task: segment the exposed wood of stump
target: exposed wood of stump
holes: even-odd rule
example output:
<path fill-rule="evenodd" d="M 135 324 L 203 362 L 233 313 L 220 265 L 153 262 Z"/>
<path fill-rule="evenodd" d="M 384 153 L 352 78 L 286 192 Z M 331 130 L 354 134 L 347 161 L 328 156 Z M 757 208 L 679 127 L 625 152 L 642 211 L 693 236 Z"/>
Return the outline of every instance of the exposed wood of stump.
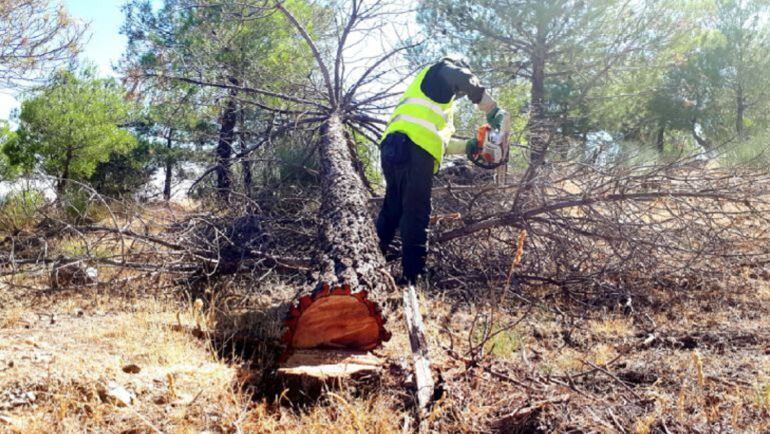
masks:
<path fill-rule="evenodd" d="M 294 392 L 300 391 L 302 397 L 313 399 L 319 396 L 323 390 L 335 388 L 350 382 L 360 385 L 376 383 L 380 379 L 383 368 L 383 360 L 369 353 L 349 350 L 296 350 L 278 370 L 278 375 L 285 389 Z"/>
<path fill-rule="evenodd" d="M 298 350 L 285 362 L 279 370 L 282 374 L 298 376 L 310 375 L 316 378 L 347 378 L 364 375 L 378 375 L 382 369 L 383 361 L 370 353 L 347 350 Z"/>
<path fill-rule="evenodd" d="M 333 114 L 324 125 L 320 150 L 322 201 L 319 213 L 321 224 L 319 230 L 320 253 L 313 263 L 319 267 L 311 276 L 312 283 L 298 294 L 298 301 L 289 313 L 284 341 L 290 350 L 309 348 L 342 348 L 356 350 L 367 350 L 377 347 L 390 336 L 384 327 L 384 320 L 377 302 L 383 300 L 386 289 L 385 260 L 379 249 L 376 233 L 367 206 L 369 195 L 362 180 L 354 168 L 351 148 L 348 144 L 339 115 Z"/>

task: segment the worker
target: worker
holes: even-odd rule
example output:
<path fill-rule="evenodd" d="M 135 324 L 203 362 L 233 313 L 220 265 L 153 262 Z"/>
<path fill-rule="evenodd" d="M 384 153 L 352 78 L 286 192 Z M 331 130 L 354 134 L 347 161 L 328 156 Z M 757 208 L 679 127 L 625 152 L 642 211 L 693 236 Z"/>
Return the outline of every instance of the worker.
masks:
<path fill-rule="evenodd" d="M 488 162 L 499 164 L 508 153 L 499 144 L 485 144 L 481 150 L 476 138 L 466 141 L 451 139 L 454 132 L 453 109 L 456 101 L 466 95 L 485 114 L 488 124 L 496 131 L 510 131 L 510 118 L 507 112 L 501 109 L 472 72 L 466 61 L 458 57 L 445 57 L 436 63 L 421 70 L 401 98 L 390 119 L 380 143 L 382 168 L 386 182 L 386 193 L 376 224 L 380 248 L 385 255 L 398 229 L 401 235 L 403 276 L 399 283 L 415 283 L 418 277 L 424 273 L 427 249 L 427 231 L 431 210 L 432 176 L 437 172 L 444 154 L 467 154 L 471 159 L 482 158 Z"/>

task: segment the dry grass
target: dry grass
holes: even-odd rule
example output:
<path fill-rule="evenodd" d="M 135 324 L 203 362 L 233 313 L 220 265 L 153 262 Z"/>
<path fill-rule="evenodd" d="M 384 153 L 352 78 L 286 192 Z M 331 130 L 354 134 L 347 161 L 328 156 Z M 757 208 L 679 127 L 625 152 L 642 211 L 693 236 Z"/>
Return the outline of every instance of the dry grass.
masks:
<path fill-rule="evenodd" d="M 362 394 L 347 389 L 325 394 L 313 405 L 296 408 L 283 399 L 274 402 L 259 390 L 244 388 L 244 361 L 221 357 L 209 340 L 194 337 L 189 331 L 198 328 L 236 332 L 250 329 L 265 338 L 279 331 L 274 318 L 257 315 L 256 310 L 286 296 L 288 286 L 265 297 L 237 298 L 235 291 L 202 308 L 197 302 L 179 303 L 151 298 L 110 297 L 90 292 L 53 294 L 27 306 L 4 310 L 0 338 L 0 390 L 17 395 L 32 391 L 35 399 L 0 410 L 2 429 L 19 432 L 205 432 L 371 432 L 380 433 L 399 432 L 412 412 L 402 378 L 394 373 L 375 392 Z M 487 361 L 496 370 L 526 383 L 531 376 L 573 377 L 574 388 L 550 385 L 548 395 L 569 394 L 568 403 L 546 406 L 531 420 L 516 422 L 522 425 L 559 433 L 573 427 L 604 432 L 615 431 L 609 411 L 628 432 L 659 432 L 664 425 L 672 432 L 687 432 L 692 427 L 724 426 L 736 432 L 767 432 L 770 412 L 770 354 L 766 341 L 741 338 L 766 333 L 770 325 L 765 315 L 753 315 L 758 297 L 746 294 L 725 304 L 719 301 L 669 301 L 666 309 L 653 315 L 661 338 L 648 348 L 641 345 L 647 325 L 638 318 L 604 313 L 572 325 L 570 344 L 565 343 L 565 326 L 557 316 L 537 310 L 509 333 L 501 333 Z M 461 355 L 466 349 L 472 308 L 450 310 L 448 303 L 423 299 L 434 362 L 444 380 L 445 395 L 431 416 L 431 426 L 440 432 L 487 431 L 496 425 L 507 412 L 540 398 L 516 385 L 466 366 L 446 353 L 450 338 L 441 325 L 451 318 L 455 349 Z M 394 362 L 405 356 L 407 345 L 397 313 L 392 315 L 390 325 L 396 336 L 378 353 Z M 99 388 L 113 380 L 137 396 L 130 407 L 119 407 L 99 397 Z M 626 383 L 643 401 L 637 401 L 618 381 L 601 372 L 580 375 L 592 369 L 587 363 L 603 367 Z M 683 348 L 663 337 L 679 339 L 699 332 L 696 349 Z M 126 374 L 121 368 L 130 363 L 142 367 L 138 374 Z M 7 404 L 7 396 L 2 396 L 0 405 Z M 508 320 L 500 311 L 498 321 Z M 515 346 L 503 343 L 515 338 Z M 260 370 L 253 363 L 247 370 Z"/>
<path fill-rule="evenodd" d="M 239 399 L 233 392 L 234 369 L 215 358 L 203 342 L 173 329 L 177 316 L 172 306 L 157 304 L 152 300 L 137 300 L 130 305 L 103 303 L 115 309 L 104 312 L 87 305 L 71 310 L 72 299 L 51 316 L 43 316 L 31 324 L 7 326 L 0 329 L 0 355 L 6 366 L 0 377 L 0 388 L 17 395 L 32 392 L 36 397 L 13 407 L 10 414 L 14 426 L 23 432 L 80 432 L 84 429 L 119 431 L 131 429 L 158 429 L 163 431 L 194 432 L 228 424 L 232 408 L 216 418 L 189 416 L 213 414 L 227 409 L 215 409 L 219 403 Z M 112 405 L 99 396 L 99 391 L 112 380 L 137 396 L 135 403 L 125 408 Z M 142 371 L 134 374 L 123 372 L 123 366 L 136 364 Z"/>
<path fill-rule="evenodd" d="M 169 282 L 137 279 L 129 289 L 98 286 L 53 292 L 46 289 L 46 274 L 14 278 L 12 287 L 0 282 L 0 432 L 148 432 L 381 433 L 400 432 L 413 413 L 408 361 L 409 347 L 398 308 L 390 313 L 388 326 L 395 336 L 376 353 L 389 361 L 382 383 L 367 392 L 352 387 L 328 392 L 306 406 L 291 402 L 268 384 L 278 350 L 281 308 L 294 295 L 294 288 L 271 275 L 257 282 L 246 278 L 225 279 L 203 293 L 204 302 L 156 289 Z M 625 315 L 620 308 L 578 308 L 554 299 L 533 310 L 512 298 L 502 305 L 468 304 L 435 292 L 420 294 L 434 369 L 440 374 L 443 394 L 430 414 L 430 428 L 438 432 L 479 432 L 520 430 L 530 432 L 708 432 L 715 429 L 736 432 L 770 432 L 770 285 L 767 268 L 734 270 L 742 286 L 725 291 L 677 291 L 663 286 L 634 301 L 635 311 Z M 134 394 L 136 400 L 127 408 L 114 405 L 99 392 L 112 381 Z M 142 219 L 158 222 L 176 220 L 183 209 L 156 209 Z M 249 352 L 210 336 L 243 336 L 251 338 Z M 50 242 L 62 250 L 83 249 L 82 240 L 64 239 Z M 540 405 L 525 419 L 510 418 L 519 408 Z M 483 345 L 485 358 L 469 361 L 471 346 Z M 485 324 L 496 334 L 482 345 L 480 331 Z M 142 369 L 133 375 L 122 370 L 130 363 Z M 564 395 L 569 399 L 541 405 L 546 399 Z M 116 269 L 100 269 L 100 276 L 112 276 Z M 535 290 L 526 296 L 543 299 Z"/>
<path fill-rule="evenodd" d="M 152 299 L 113 299 L 95 294 L 55 294 L 44 304 L 45 315 L 39 309 L 15 307 L 12 311 L 2 311 L 3 324 L 0 328 L 0 403 L 0 432 L 40 433 L 45 432 L 172 432 L 176 433 L 223 432 L 273 432 L 277 433 L 354 432 L 381 433 L 400 432 L 405 416 L 393 414 L 397 398 L 389 393 L 355 396 L 345 391 L 331 392 L 319 398 L 318 404 L 302 410 L 295 410 L 285 398 L 274 404 L 258 398 L 242 386 L 243 366 L 236 360 L 221 358 L 211 342 L 192 333 L 200 325 L 205 330 L 214 325 L 212 311 L 226 309 L 222 303 L 215 308 L 200 309 L 200 303 L 180 304 Z M 100 396 L 100 389 L 113 380 L 136 396 L 129 407 L 121 407 Z M 142 371 L 134 374 L 123 372 L 123 366 L 138 365 Z M 22 399 L 10 402 L 20 395 Z"/>

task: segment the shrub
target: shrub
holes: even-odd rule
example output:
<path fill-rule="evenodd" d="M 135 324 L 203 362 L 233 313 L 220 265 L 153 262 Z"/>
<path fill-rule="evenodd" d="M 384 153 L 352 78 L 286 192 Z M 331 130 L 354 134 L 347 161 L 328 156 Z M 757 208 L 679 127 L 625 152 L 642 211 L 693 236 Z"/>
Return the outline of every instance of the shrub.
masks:
<path fill-rule="evenodd" d="M 14 231 L 32 228 L 38 221 L 38 211 L 45 203 L 45 197 L 40 191 L 27 189 L 11 192 L 0 203 L 0 227 Z"/>
<path fill-rule="evenodd" d="M 741 141 L 731 145 L 722 156 L 722 164 L 728 167 L 745 166 L 760 168 L 764 168 L 770 166 L 770 131 L 769 131 L 744 141 Z"/>
<path fill-rule="evenodd" d="M 94 191 L 83 187 L 73 187 L 67 189 L 64 194 L 60 195 L 59 200 L 60 209 L 63 213 L 62 218 L 73 224 L 80 224 L 97 222 L 107 217 L 108 213 L 107 206 L 99 199 Z"/>
<path fill-rule="evenodd" d="M 150 181 L 157 167 L 157 163 L 154 159 L 155 149 L 148 141 L 140 141 L 137 147 L 132 150 L 127 154 L 115 153 L 110 154 L 109 160 L 98 164 L 90 179 L 91 185 L 101 194 L 111 197 L 125 197 L 133 194 Z"/>

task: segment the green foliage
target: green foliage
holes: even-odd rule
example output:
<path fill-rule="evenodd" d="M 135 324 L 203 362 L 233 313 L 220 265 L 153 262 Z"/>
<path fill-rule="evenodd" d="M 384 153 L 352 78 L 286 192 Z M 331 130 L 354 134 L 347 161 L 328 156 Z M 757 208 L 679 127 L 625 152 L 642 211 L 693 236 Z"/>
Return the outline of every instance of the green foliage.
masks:
<path fill-rule="evenodd" d="M 500 87 L 516 86 L 522 80 L 532 85 L 533 97 L 542 97 L 544 114 L 561 124 L 566 117 L 570 128 L 580 133 L 587 127 L 575 121 L 576 117 L 587 118 L 590 113 L 586 100 L 596 89 L 612 81 L 614 72 L 641 62 L 639 52 L 653 57 L 660 48 L 667 44 L 670 37 L 669 27 L 677 14 L 671 14 L 662 4 L 654 8 L 644 1 L 631 7 L 627 1 L 607 0 L 586 2 L 578 0 L 526 0 L 514 4 L 500 0 L 469 1 L 445 0 L 428 0 L 418 16 L 427 32 L 436 32 L 437 51 L 443 51 L 442 46 L 464 53 L 480 66 L 488 70 L 487 79 Z"/>
<path fill-rule="evenodd" d="M 127 196 L 137 191 L 151 180 L 152 175 L 157 169 L 157 165 L 160 160 L 155 147 L 146 141 L 139 141 L 138 145 L 127 154 L 119 153 L 111 153 L 107 162 L 99 162 L 90 179 L 91 185 L 101 194 L 114 198 Z"/>
<path fill-rule="evenodd" d="M 93 72 L 86 70 L 79 74 L 66 71 L 59 72 L 51 81 L 31 98 L 23 101 L 19 118 L 18 138 L 13 146 L 6 146 L 4 151 L 13 164 L 23 167 L 30 172 L 39 165 L 44 172 L 60 179 L 87 180 L 95 171 L 99 163 L 106 163 L 111 155 L 126 154 L 137 145 L 133 135 L 119 126 L 130 119 L 129 105 L 123 100 L 123 92 L 114 81 L 94 78 Z"/>
<path fill-rule="evenodd" d="M 484 343 L 484 351 L 487 353 L 503 359 L 512 359 L 520 349 L 522 345 L 522 337 L 518 331 L 510 329 L 505 329 L 498 326 L 493 326 L 488 339 Z M 481 344 L 484 336 L 481 330 L 475 330 L 473 338 L 473 343 L 477 345 Z"/>
<path fill-rule="evenodd" d="M 764 169 L 770 167 L 770 128 L 745 140 L 736 143 L 726 149 L 720 158 L 721 163 L 726 166 L 746 166 Z"/>
<path fill-rule="evenodd" d="M 290 141 L 286 140 L 281 146 L 277 146 L 272 153 L 275 164 L 270 165 L 275 169 L 271 170 L 272 176 L 268 176 L 268 185 L 277 184 L 281 186 L 290 185 L 297 185 L 304 186 L 317 184 L 320 165 L 317 154 L 313 146 L 304 145 L 299 141 Z"/>
<path fill-rule="evenodd" d="M 380 169 L 379 150 L 379 146 L 373 143 L 365 137 L 355 132 L 351 132 L 352 136 L 356 146 L 356 156 L 363 166 L 364 174 L 368 181 L 373 185 L 384 185 L 384 179 Z"/>
<path fill-rule="evenodd" d="M 499 94 L 531 84 L 532 96 L 520 102 L 521 111 L 532 113 L 533 98 L 542 93 L 544 115 L 567 143 L 564 151 L 552 148 L 550 158 L 579 156 L 575 149 L 590 132 L 607 132 L 618 141 L 615 156 L 642 156 L 654 158 L 648 151 L 652 150 L 666 157 L 687 150 L 710 150 L 722 146 L 755 149 L 757 145 L 743 145 L 745 141 L 770 129 L 770 83 L 767 79 L 770 59 L 770 0 L 667 0 L 656 2 L 620 2 L 612 0 L 589 2 L 565 0 L 521 1 L 514 7 L 502 0 L 486 0 L 479 2 L 448 0 L 428 0 L 418 16 L 426 32 L 435 32 L 421 60 L 425 61 L 448 49 L 463 53 L 486 71 L 485 78 Z M 544 65 L 543 84 L 536 90 L 535 67 L 539 60 Z M 502 104 L 515 110 L 515 101 Z M 460 120 L 479 121 L 471 115 Z"/>
<path fill-rule="evenodd" d="M 32 228 L 38 221 L 38 211 L 45 203 L 45 198 L 43 194 L 37 190 L 26 189 L 10 192 L 0 203 L 0 226 L 5 230 L 13 231 Z"/>
<path fill-rule="evenodd" d="M 0 120 L 0 181 L 13 179 L 17 175 L 18 169 L 13 165 L 4 151 L 5 147 L 14 147 L 18 137 L 16 133 L 10 129 L 7 121 Z"/>
<path fill-rule="evenodd" d="M 121 31 L 128 36 L 128 50 L 124 57 L 129 63 L 153 74 L 162 73 L 184 77 L 194 71 L 203 82 L 216 81 L 222 77 L 235 80 L 238 84 L 269 85 L 272 90 L 279 90 L 287 86 L 291 77 L 302 77 L 312 72 L 313 61 L 307 46 L 296 34 L 291 26 L 281 14 L 267 14 L 255 11 L 253 6 L 236 0 L 214 1 L 164 0 L 163 5 L 155 12 L 150 0 L 133 0 L 125 5 L 126 21 Z M 284 3 L 303 23 L 308 23 L 307 30 L 313 35 L 318 16 L 323 16 L 323 9 L 301 0 L 292 0 Z M 262 15 L 254 20 L 255 14 Z"/>
<path fill-rule="evenodd" d="M 384 180 L 383 175 L 379 167 L 379 147 L 367 141 L 357 142 L 357 155 L 364 168 L 364 173 L 368 181 L 373 185 L 384 185 Z"/>
<path fill-rule="evenodd" d="M 629 95 L 625 102 L 604 105 L 602 112 L 605 127 L 619 126 L 624 138 L 646 143 L 659 142 L 658 132 L 664 131 L 665 146 L 658 145 L 659 152 L 668 152 L 674 139 L 680 149 L 696 145 L 701 149 L 715 149 L 725 144 L 729 148 L 737 146 L 751 135 L 762 135 L 769 125 L 768 108 L 770 85 L 766 79 L 766 72 L 770 66 L 769 26 L 766 18 L 770 3 L 766 1 L 705 0 L 684 2 L 677 5 L 687 19 L 689 31 L 682 34 L 658 59 L 667 62 L 660 68 L 646 68 L 628 73 L 610 92 Z M 683 138 L 690 143 L 681 143 Z"/>
<path fill-rule="evenodd" d="M 176 173 L 189 161 L 210 163 L 217 158 L 211 150 L 216 145 L 222 128 L 222 115 L 229 102 L 233 101 L 237 118 L 235 130 L 249 132 L 243 135 L 237 134 L 231 145 L 235 152 L 253 144 L 252 139 L 275 123 L 274 114 L 260 109 L 261 104 L 290 109 L 295 104 L 276 97 L 260 96 L 256 106 L 244 102 L 256 100 L 255 95 L 235 89 L 224 89 L 218 85 L 266 89 L 279 93 L 294 91 L 293 87 L 314 73 L 314 61 L 307 45 L 281 13 L 267 13 L 259 6 L 234 0 L 217 1 L 165 0 L 155 9 L 149 0 L 131 0 L 124 7 L 126 20 L 122 30 L 128 38 L 128 49 L 123 57 L 124 62 L 139 78 L 139 87 L 144 90 L 141 94 L 147 107 L 146 127 L 139 132 L 141 136 L 157 145 L 158 158 L 163 166 Z M 325 6 L 317 6 L 303 0 L 291 0 L 284 3 L 314 36 L 331 22 Z M 275 163 L 253 163 L 253 178 L 273 180 L 276 175 Z M 308 177 L 308 171 L 292 166 L 282 170 L 290 173 L 279 175 L 302 179 Z M 232 164 L 227 167 L 235 176 L 242 165 Z M 307 155 L 302 145 L 294 154 Z M 290 162 L 296 155 L 287 155 Z M 234 175 L 233 184 L 238 184 Z"/>

